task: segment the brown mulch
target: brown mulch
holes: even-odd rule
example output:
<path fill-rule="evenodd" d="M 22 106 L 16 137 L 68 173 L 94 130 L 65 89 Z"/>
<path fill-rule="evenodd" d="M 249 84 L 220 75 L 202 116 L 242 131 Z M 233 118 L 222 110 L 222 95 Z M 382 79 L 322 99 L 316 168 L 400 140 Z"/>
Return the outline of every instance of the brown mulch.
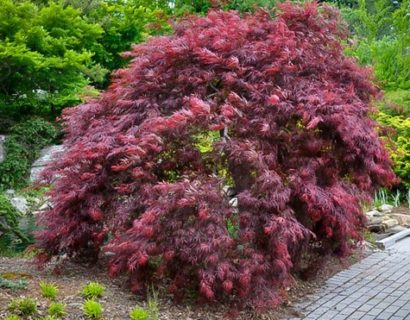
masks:
<path fill-rule="evenodd" d="M 104 306 L 104 320 L 122 320 L 129 319 L 129 311 L 136 305 L 144 307 L 145 303 L 141 298 L 130 293 L 124 285 L 125 279 L 109 279 L 102 265 L 86 266 L 66 262 L 60 274 L 55 274 L 51 268 L 40 272 L 28 259 L 0 257 L 0 274 L 12 274 L 17 278 L 26 278 L 29 282 L 27 289 L 13 290 L 0 288 L 0 319 L 4 319 L 7 313 L 7 306 L 12 298 L 24 296 L 35 298 L 38 302 L 38 316 L 47 316 L 47 300 L 41 297 L 39 286 L 39 281 L 53 282 L 59 287 L 58 301 L 64 302 L 67 306 L 67 316 L 63 319 L 72 320 L 79 320 L 84 319 L 82 315 L 81 306 L 84 300 L 80 293 L 82 287 L 90 281 L 97 281 L 103 284 L 106 288 L 104 296 L 100 301 Z M 284 293 L 284 301 L 282 305 L 274 310 L 260 314 L 250 310 L 241 310 L 237 319 L 244 320 L 258 319 L 263 320 L 278 320 L 293 317 L 297 317 L 301 315 L 296 306 L 299 303 L 305 301 L 320 288 L 329 277 L 342 270 L 369 254 L 369 249 L 359 249 L 351 257 L 342 261 L 336 258 L 326 259 L 318 272 L 308 280 L 295 279 L 295 285 Z M 203 306 L 186 303 L 182 305 L 175 304 L 169 296 L 160 294 L 159 302 L 160 320 L 208 320 L 227 319 L 228 307 L 220 304 Z"/>

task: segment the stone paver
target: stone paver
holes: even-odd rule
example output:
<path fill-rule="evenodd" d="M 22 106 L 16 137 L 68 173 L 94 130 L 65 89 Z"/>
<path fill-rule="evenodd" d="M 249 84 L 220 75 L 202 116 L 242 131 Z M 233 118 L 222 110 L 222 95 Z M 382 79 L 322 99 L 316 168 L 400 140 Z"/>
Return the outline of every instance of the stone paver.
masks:
<path fill-rule="evenodd" d="M 384 251 L 374 253 L 360 262 L 337 274 L 326 282 L 325 287 L 308 301 L 298 306 L 305 316 L 299 319 L 313 320 L 410 320 L 410 237 L 400 241 L 390 248 Z"/>

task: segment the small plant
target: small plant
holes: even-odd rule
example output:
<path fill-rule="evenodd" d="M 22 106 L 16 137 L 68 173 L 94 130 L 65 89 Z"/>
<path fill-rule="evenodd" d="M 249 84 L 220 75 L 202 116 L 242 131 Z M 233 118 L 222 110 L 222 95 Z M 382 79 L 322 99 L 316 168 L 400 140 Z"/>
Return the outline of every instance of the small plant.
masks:
<path fill-rule="evenodd" d="M 391 197 L 393 197 L 393 203 L 394 207 L 399 207 L 400 203 L 400 198 L 401 194 L 399 190 L 397 190 L 395 195 Z"/>
<path fill-rule="evenodd" d="M 105 287 L 97 282 L 91 282 L 84 286 L 82 292 L 83 295 L 86 299 L 101 298 L 105 291 Z"/>
<path fill-rule="evenodd" d="M 94 300 L 90 299 L 89 299 L 85 301 L 82 307 L 83 313 L 88 319 L 102 319 L 103 309 L 102 305 Z"/>
<path fill-rule="evenodd" d="M 410 190 L 409 188 L 407 195 L 407 200 L 408 206 L 410 209 Z"/>
<path fill-rule="evenodd" d="M 134 307 L 130 312 L 130 314 L 129 315 L 131 320 L 148 320 L 149 318 L 149 313 L 144 309 L 140 307 Z"/>
<path fill-rule="evenodd" d="M 37 311 L 37 304 L 35 300 L 31 298 L 27 298 L 23 297 L 25 298 L 18 298 L 12 299 L 12 300 L 8 306 L 8 310 L 12 312 L 18 313 L 24 316 L 30 316 L 36 313 Z"/>
<path fill-rule="evenodd" d="M 24 289 L 27 287 L 28 283 L 29 282 L 25 279 L 21 279 L 14 281 L 7 279 L 1 276 L 0 277 L 0 288 L 15 289 Z"/>
<path fill-rule="evenodd" d="M 384 204 L 387 204 L 388 202 L 388 194 L 386 190 L 387 189 L 382 188 L 375 192 L 374 199 L 374 205 L 375 207 L 379 207 Z"/>
<path fill-rule="evenodd" d="M 149 317 L 150 320 L 157 320 L 159 319 L 158 300 L 158 292 L 153 289 L 155 288 L 152 288 L 148 294 L 147 305 L 148 303 L 147 309 Z"/>
<path fill-rule="evenodd" d="M 66 310 L 66 306 L 64 303 L 58 302 L 53 302 L 52 304 L 51 302 L 48 308 L 48 312 L 49 316 L 54 317 L 60 318 L 64 316 L 66 313 L 65 308 Z"/>
<path fill-rule="evenodd" d="M 40 285 L 41 294 L 43 297 L 48 299 L 53 300 L 56 298 L 58 291 L 58 289 L 56 285 L 52 283 L 42 282 L 40 282 L 39 287 Z"/>
<path fill-rule="evenodd" d="M 10 315 L 6 317 L 5 320 L 20 320 L 21 318 L 19 316 L 15 315 Z"/>

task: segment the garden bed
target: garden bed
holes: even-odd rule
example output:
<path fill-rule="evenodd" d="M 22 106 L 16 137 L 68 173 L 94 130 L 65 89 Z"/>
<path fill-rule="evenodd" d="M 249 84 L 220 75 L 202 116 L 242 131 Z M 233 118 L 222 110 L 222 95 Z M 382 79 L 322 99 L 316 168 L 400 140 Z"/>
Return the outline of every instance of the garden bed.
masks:
<path fill-rule="evenodd" d="M 38 302 L 39 315 L 46 316 L 47 302 L 40 294 L 39 282 L 43 281 L 55 283 L 59 287 L 58 301 L 64 302 L 67 306 L 67 320 L 77 320 L 82 319 L 81 306 L 84 300 L 80 292 L 82 287 L 90 281 L 97 281 L 103 284 L 106 288 L 105 294 L 101 300 L 104 308 L 104 320 L 120 320 L 129 319 L 128 312 L 136 305 L 145 306 L 145 302 L 141 298 L 130 293 L 124 285 L 124 279 L 108 279 L 103 266 L 99 264 L 92 266 L 80 265 L 66 262 L 58 274 L 54 273 L 51 267 L 43 271 L 39 271 L 29 259 L 1 257 L 0 262 L 0 274 L 17 279 L 26 278 L 29 283 L 27 289 L 0 289 L 0 318 L 4 318 L 7 313 L 7 306 L 12 298 L 25 296 L 35 298 Z M 283 292 L 284 301 L 282 305 L 275 310 L 259 314 L 249 310 L 240 311 L 237 319 L 256 319 L 277 320 L 300 316 L 297 304 L 306 300 L 312 294 L 323 285 L 325 281 L 333 275 L 368 255 L 370 251 L 362 248 L 358 250 L 349 258 L 342 261 L 336 258 L 327 259 L 316 274 L 306 275 L 311 278 L 306 280 L 296 279 L 295 284 L 291 289 Z M 194 303 L 175 304 L 170 296 L 164 293 L 160 293 L 159 304 L 159 319 L 164 320 L 208 320 L 225 319 L 229 308 L 220 304 L 202 306 Z"/>

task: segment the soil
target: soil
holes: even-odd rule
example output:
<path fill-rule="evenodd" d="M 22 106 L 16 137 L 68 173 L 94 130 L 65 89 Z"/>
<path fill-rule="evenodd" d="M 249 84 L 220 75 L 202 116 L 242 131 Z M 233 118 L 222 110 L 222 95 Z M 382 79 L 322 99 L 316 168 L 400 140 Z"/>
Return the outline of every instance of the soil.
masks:
<path fill-rule="evenodd" d="M 130 293 L 125 286 L 125 278 L 109 279 L 101 263 L 92 266 L 88 266 L 65 262 L 59 275 L 52 271 L 56 268 L 52 266 L 40 272 L 29 259 L 0 257 L 0 274 L 9 276 L 13 275 L 15 279 L 26 278 L 29 282 L 27 289 L 0 289 L 0 319 L 4 319 L 7 314 L 7 306 L 12 298 L 25 296 L 35 298 L 38 303 L 38 316 L 47 316 L 47 300 L 41 297 L 39 286 L 39 281 L 53 282 L 59 287 L 58 300 L 67 304 L 67 316 L 63 319 L 72 320 L 86 319 L 82 316 L 81 306 L 84 300 L 80 293 L 82 287 L 90 281 L 97 281 L 106 287 L 105 295 L 100 300 L 104 308 L 104 320 L 122 320 L 129 319 L 129 311 L 136 305 L 144 307 L 145 303 L 141 298 Z M 296 279 L 294 285 L 283 293 L 283 304 L 274 310 L 259 314 L 251 310 L 244 310 L 239 313 L 237 319 L 244 320 L 277 320 L 294 317 L 302 316 L 297 309 L 297 304 L 305 301 L 319 289 L 329 277 L 353 264 L 369 254 L 369 248 L 360 248 L 352 256 L 343 260 L 334 257 L 325 260 L 318 272 L 308 280 Z M 181 305 L 175 304 L 170 296 L 159 294 L 159 320 L 208 320 L 227 319 L 228 307 L 220 304 L 208 305 L 185 304 Z"/>

